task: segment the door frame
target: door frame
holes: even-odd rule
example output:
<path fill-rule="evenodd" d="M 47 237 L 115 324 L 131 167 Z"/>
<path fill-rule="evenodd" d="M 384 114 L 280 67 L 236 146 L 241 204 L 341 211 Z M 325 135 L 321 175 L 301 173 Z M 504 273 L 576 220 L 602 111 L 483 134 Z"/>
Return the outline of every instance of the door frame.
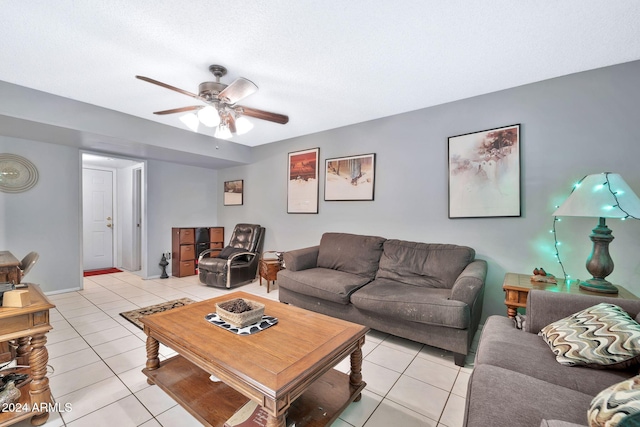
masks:
<path fill-rule="evenodd" d="M 79 211 L 79 236 L 80 256 L 79 275 L 81 279 L 79 283 L 83 284 L 83 267 L 84 263 L 83 256 L 83 202 L 83 190 L 82 169 L 84 168 L 83 161 L 83 154 L 87 154 L 100 157 L 121 160 L 125 160 L 140 164 L 138 167 L 141 171 L 140 175 L 141 181 L 140 190 L 141 221 L 141 235 L 139 252 L 141 269 L 140 274 L 145 280 L 148 276 L 147 265 L 147 161 L 140 158 L 121 156 L 81 149 L 79 152 L 79 158 L 80 184 L 78 188 L 80 202 L 78 207 Z M 114 180 L 114 214 L 113 219 L 117 227 L 120 222 L 120 219 L 117 213 L 118 209 L 118 200 L 117 179 L 118 169 L 105 167 L 106 170 L 114 170 L 113 178 Z M 114 235 L 114 264 L 117 264 L 117 249 L 120 242 L 117 231 Z M 100 167 L 91 165 L 91 168 L 100 169 Z M 81 288 L 85 288 L 82 284 Z"/>

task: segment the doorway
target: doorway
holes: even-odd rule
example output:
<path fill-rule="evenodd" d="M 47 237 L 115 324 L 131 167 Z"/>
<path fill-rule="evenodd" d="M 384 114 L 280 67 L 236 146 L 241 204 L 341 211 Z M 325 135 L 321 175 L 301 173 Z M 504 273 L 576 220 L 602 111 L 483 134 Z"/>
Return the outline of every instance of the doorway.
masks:
<path fill-rule="evenodd" d="M 113 184 L 115 177 L 115 171 L 111 170 L 83 167 L 82 181 L 83 193 L 83 270 L 87 271 L 114 268 L 114 238 L 113 203 L 114 199 Z"/>
<path fill-rule="evenodd" d="M 82 153 L 82 206 L 83 226 L 82 235 L 83 271 L 116 268 L 131 271 L 142 275 L 144 259 L 143 253 L 144 229 L 144 171 L 145 163 L 139 160 L 110 157 L 100 154 Z"/>

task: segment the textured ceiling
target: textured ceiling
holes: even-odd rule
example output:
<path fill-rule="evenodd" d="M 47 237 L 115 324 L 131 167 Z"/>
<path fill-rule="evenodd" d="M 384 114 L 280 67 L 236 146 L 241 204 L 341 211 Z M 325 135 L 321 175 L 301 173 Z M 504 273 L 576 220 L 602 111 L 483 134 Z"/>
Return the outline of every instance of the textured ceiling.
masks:
<path fill-rule="evenodd" d="M 3 22 L 0 28 L 0 80 L 185 129 L 178 115 L 156 116 L 151 112 L 197 104 L 192 98 L 135 79 L 134 75 L 143 75 L 195 93 L 200 82 L 214 80 L 207 67 L 211 64 L 223 64 L 230 72 L 222 81 L 228 83 L 241 75 L 256 83 L 260 90 L 239 104 L 289 115 L 290 123 L 282 125 L 252 119 L 256 128 L 246 135 L 233 137 L 232 142 L 254 146 L 401 113 L 585 70 L 640 59 L 640 3 L 636 0 L 597 1 L 589 0 L 485 1 L 361 1 L 300 1 L 124 0 L 100 1 L 0 0 Z"/>

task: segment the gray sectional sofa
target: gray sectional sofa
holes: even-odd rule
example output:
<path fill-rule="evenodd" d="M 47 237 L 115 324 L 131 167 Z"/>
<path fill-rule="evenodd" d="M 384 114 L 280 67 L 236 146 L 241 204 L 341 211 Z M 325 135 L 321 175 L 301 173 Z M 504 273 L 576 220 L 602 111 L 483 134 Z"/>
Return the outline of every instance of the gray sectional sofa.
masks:
<path fill-rule="evenodd" d="M 573 294 L 563 294 L 534 290 L 528 294 L 525 330 L 515 329 L 513 320 L 502 316 L 490 316 L 485 323 L 477 349 L 474 368 L 469 382 L 464 425 L 468 427 L 540 427 L 575 427 L 588 425 L 587 413 L 592 399 L 605 388 L 637 375 L 638 365 L 625 370 L 599 369 L 562 365 L 557 362 L 555 356 L 538 332 L 548 324 L 564 318 L 601 302 L 607 302 L 618 305 L 637 321 L 640 317 L 640 300 L 626 300 L 615 298 Z"/>
<path fill-rule="evenodd" d="M 283 302 L 342 319 L 362 324 L 381 331 L 454 352 L 455 363 L 462 367 L 481 317 L 487 265 L 485 260 L 475 260 L 475 251 L 469 247 L 446 244 L 430 244 L 343 233 L 324 233 L 318 246 L 289 251 L 284 254 L 285 269 L 278 272 L 279 300 Z"/>

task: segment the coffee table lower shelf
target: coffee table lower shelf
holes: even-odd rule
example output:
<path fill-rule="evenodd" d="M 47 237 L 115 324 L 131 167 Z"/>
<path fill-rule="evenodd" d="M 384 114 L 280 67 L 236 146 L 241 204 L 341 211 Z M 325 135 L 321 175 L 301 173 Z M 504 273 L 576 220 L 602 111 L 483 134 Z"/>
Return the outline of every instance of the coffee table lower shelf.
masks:
<path fill-rule="evenodd" d="M 244 404 L 248 402 L 248 398 L 222 382 L 214 382 L 209 379 L 210 374 L 178 355 L 163 361 L 158 369 L 154 370 L 143 369 L 143 373 L 204 425 L 210 427 L 223 427 L 226 420 L 230 417 Z M 296 426 L 317 427 L 329 425 L 334 422 L 347 406 L 359 396 L 367 383 L 363 382 L 357 389 L 349 384 L 349 376 L 334 369 L 331 369 L 311 385 L 290 407 L 287 416 L 287 426 L 294 420 Z"/>

